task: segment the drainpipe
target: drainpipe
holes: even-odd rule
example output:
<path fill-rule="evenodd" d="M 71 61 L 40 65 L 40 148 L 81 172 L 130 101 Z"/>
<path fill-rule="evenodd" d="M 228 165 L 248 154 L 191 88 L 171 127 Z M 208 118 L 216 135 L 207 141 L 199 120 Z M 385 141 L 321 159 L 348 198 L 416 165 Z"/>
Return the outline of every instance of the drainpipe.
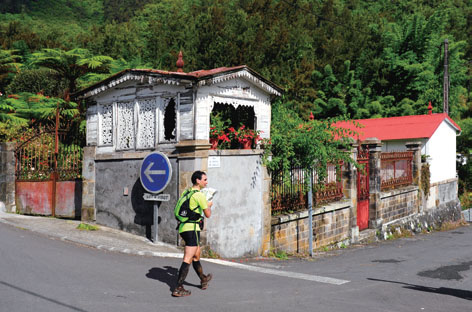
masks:
<path fill-rule="evenodd" d="M 313 257 L 313 237 L 312 216 L 312 208 L 313 204 L 312 191 L 312 178 L 313 171 L 311 171 L 310 174 L 309 180 L 308 201 L 308 219 L 309 239 L 309 253 L 310 257 Z"/>

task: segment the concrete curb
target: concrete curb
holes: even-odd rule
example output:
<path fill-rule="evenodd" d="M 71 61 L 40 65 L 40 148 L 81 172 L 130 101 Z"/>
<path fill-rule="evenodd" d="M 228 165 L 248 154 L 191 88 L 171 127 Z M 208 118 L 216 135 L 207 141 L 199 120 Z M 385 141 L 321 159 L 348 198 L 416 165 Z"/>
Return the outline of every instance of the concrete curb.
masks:
<path fill-rule="evenodd" d="M 101 232 L 91 233 L 80 233 L 84 237 L 76 237 L 73 235 L 64 235 L 64 231 L 58 231 L 54 230 L 54 226 L 61 223 L 70 223 L 71 229 L 81 222 L 79 221 L 56 219 L 43 217 L 18 215 L 0 212 L 0 222 L 17 228 L 26 230 L 63 241 L 70 242 L 97 249 L 132 255 L 172 258 L 183 258 L 183 253 L 178 251 L 176 247 L 166 244 L 160 242 L 155 244 L 142 237 L 114 229 L 109 228 L 99 225 Z M 147 248 L 134 248 L 136 242 L 139 244 L 144 244 Z M 32 226 L 30 223 L 36 221 L 43 223 L 38 226 Z M 99 238 L 103 232 L 107 234 L 106 240 Z M 162 251 L 157 250 L 162 249 L 168 250 L 176 249 L 176 252 Z M 48 231 L 41 228 L 45 227 L 44 222 L 47 223 Z M 111 241 L 117 242 L 115 244 L 109 243 Z"/>

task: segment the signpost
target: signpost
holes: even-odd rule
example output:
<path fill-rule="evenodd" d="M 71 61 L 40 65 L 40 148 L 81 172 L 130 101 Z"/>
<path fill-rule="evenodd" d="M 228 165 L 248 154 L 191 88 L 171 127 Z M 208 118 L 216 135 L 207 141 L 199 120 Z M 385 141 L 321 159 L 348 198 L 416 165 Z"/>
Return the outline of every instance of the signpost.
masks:
<path fill-rule="evenodd" d="M 140 178 L 143 188 L 152 194 L 146 193 L 143 196 L 144 200 L 154 201 L 153 208 L 153 216 L 152 239 L 155 244 L 158 240 L 158 213 L 159 201 L 170 201 L 170 194 L 157 194 L 166 188 L 170 181 L 172 176 L 172 168 L 169 160 L 166 155 L 160 152 L 152 152 L 143 159 L 140 170 Z"/>

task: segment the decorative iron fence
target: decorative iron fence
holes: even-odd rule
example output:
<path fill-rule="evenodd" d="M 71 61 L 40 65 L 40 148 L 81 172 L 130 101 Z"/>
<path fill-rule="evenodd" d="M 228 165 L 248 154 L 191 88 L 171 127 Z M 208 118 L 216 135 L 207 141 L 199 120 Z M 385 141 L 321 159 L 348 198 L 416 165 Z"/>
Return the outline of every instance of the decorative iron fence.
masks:
<path fill-rule="evenodd" d="M 381 190 L 384 190 L 393 188 L 412 184 L 412 171 L 413 151 L 405 151 L 403 152 L 393 152 L 381 153 Z"/>
<path fill-rule="evenodd" d="M 307 209 L 307 197 L 309 177 L 313 180 L 313 199 L 315 204 L 339 200 L 343 197 L 343 187 L 340 178 L 340 172 L 334 164 L 328 164 L 327 172 L 327 176 L 325 180 L 324 187 L 320 188 L 316 172 L 308 169 L 294 166 L 291 167 L 288 173 L 281 170 L 271 172 L 272 179 L 271 198 L 272 214 L 276 214 L 290 212 L 299 211 Z"/>
<path fill-rule="evenodd" d="M 53 172 L 57 174 L 57 180 L 62 181 L 73 180 L 81 177 L 82 159 L 82 148 L 79 140 L 69 133 L 63 132 L 58 132 L 58 137 L 57 152 L 55 141 L 56 140 L 54 131 L 50 132 L 42 132 L 35 135 L 17 147 L 16 152 L 16 162 L 15 173 L 17 181 L 43 181 L 52 179 Z"/>

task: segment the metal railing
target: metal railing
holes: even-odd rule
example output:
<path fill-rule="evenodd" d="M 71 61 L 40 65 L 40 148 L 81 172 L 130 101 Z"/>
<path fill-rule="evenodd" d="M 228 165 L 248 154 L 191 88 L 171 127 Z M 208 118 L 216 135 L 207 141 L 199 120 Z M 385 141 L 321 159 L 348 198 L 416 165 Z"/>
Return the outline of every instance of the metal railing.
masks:
<path fill-rule="evenodd" d="M 381 153 L 381 190 L 384 190 L 412 184 L 412 170 L 413 152 L 409 151 L 404 151 L 402 152 L 393 152 Z"/>
<path fill-rule="evenodd" d="M 71 137 L 70 133 L 59 132 L 56 140 L 54 132 L 40 132 L 28 140 L 18 146 L 16 150 L 16 160 L 15 173 L 17 181 L 40 181 L 51 180 L 53 173 L 59 181 L 73 180 L 81 177 L 82 159 L 82 148 L 75 139 Z"/>
<path fill-rule="evenodd" d="M 334 164 L 329 164 L 327 170 L 327 176 L 322 187 L 318 181 L 317 175 L 315 171 L 310 169 L 292 166 L 288 172 L 281 170 L 271 172 L 272 178 L 271 196 L 272 214 L 276 214 L 299 211 L 307 209 L 307 203 L 308 179 L 310 176 L 313 182 L 314 190 L 313 195 L 315 204 L 319 204 L 338 200 L 343 197 L 343 187 L 340 178 L 340 172 Z"/>

